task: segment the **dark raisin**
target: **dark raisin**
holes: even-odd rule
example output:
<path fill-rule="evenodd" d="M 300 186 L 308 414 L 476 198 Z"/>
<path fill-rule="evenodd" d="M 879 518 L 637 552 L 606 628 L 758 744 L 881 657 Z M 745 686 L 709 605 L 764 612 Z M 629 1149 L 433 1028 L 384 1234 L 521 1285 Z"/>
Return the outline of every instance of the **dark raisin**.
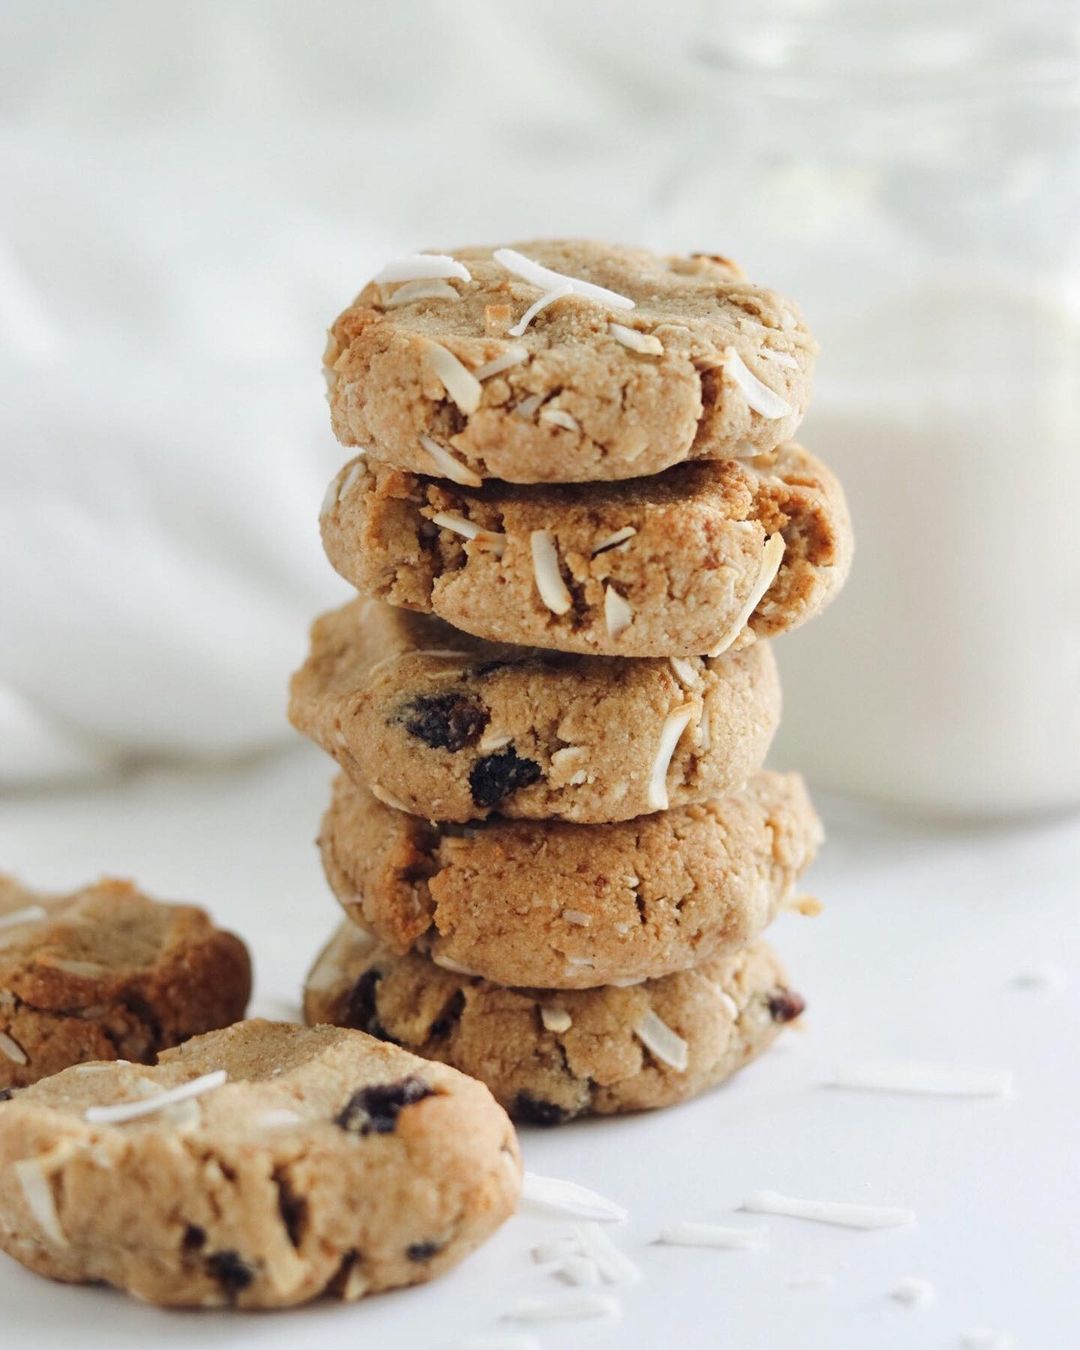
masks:
<path fill-rule="evenodd" d="M 435 1093 L 419 1076 L 411 1075 L 394 1083 L 373 1085 L 357 1090 L 334 1119 L 334 1123 L 345 1131 L 361 1135 L 391 1133 L 395 1130 L 398 1117 L 402 1110 Z"/>
<path fill-rule="evenodd" d="M 432 1259 L 441 1249 L 441 1244 L 433 1241 L 426 1241 L 409 1245 L 406 1250 L 406 1255 L 410 1261 L 421 1263 Z"/>
<path fill-rule="evenodd" d="M 10 1100 L 14 1094 L 14 1090 L 9 1088 L 0 1089 L 0 1102 Z"/>
<path fill-rule="evenodd" d="M 183 1250 L 192 1251 L 201 1249 L 205 1244 L 207 1237 L 206 1231 L 198 1225 L 190 1224 L 186 1226 L 182 1242 Z"/>
<path fill-rule="evenodd" d="M 460 691 L 449 691 L 441 694 L 417 696 L 398 711 L 397 716 L 407 731 L 430 747 L 458 751 L 474 743 L 487 725 L 489 716 L 481 704 Z"/>
<path fill-rule="evenodd" d="M 524 1123 L 547 1127 L 563 1124 L 570 1119 L 572 1113 L 554 1103 L 537 1098 L 526 1092 L 519 1092 L 512 1103 L 511 1114 L 515 1119 Z"/>
<path fill-rule="evenodd" d="M 232 1293 L 239 1292 L 247 1288 L 255 1279 L 255 1271 L 233 1250 L 225 1250 L 210 1255 L 206 1260 L 206 1269 L 226 1290 Z"/>
<path fill-rule="evenodd" d="M 541 769 L 538 763 L 530 759 L 518 756 L 512 745 L 501 751 L 478 759 L 474 764 L 469 775 L 470 790 L 474 803 L 481 808 L 492 808 L 512 793 L 537 781 L 541 776 Z"/>
<path fill-rule="evenodd" d="M 460 1019 L 465 1003 L 465 993 L 459 989 L 454 994 L 438 1018 L 431 1024 L 428 1034 L 429 1039 L 441 1039 L 447 1036 Z"/>
<path fill-rule="evenodd" d="M 779 1023 L 785 1023 L 795 1020 L 805 1011 L 806 1003 L 803 997 L 791 990 L 782 990 L 770 997 L 768 1004 L 769 1011 L 773 1020 Z"/>
<path fill-rule="evenodd" d="M 307 1216 L 307 1200 L 293 1191 L 286 1173 L 282 1171 L 275 1171 L 274 1177 L 278 1190 L 278 1206 L 283 1225 L 293 1246 L 300 1247 Z"/>

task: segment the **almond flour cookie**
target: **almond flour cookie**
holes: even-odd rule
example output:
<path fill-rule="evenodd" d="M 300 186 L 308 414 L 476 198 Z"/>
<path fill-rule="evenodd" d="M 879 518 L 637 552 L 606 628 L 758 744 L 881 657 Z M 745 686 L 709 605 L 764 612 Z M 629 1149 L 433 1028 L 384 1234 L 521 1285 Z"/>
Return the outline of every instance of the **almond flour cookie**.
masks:
<path fill-rule="evenodd" d="M 376 458 L 400 468 L 474 482 L 487 477 L 521 483 L 611 480 L 651 475 L 685 459 L 712 459 L 766 453 L 796 432 L 806 406 L 816 346 L 792 303 L 753 284 L 727 259 L 706 255 L 671 257 L 587 241 L 533 241 L 509 249 L 465 248 L 439 265 L 430 258 L 395 260 L 332 325 L 324 359 L 334 431 L 343 444 L 368 447 Z"/>
<path fill-rule="evenodd" d="M 487 643 L 451 628 L 439 619 L 369 601 L 356 601 L 317 620 L 312 630 L 310 658 L 293 679 L 290 715 L 295 726 L 323 747 L 356 781 L 367 782 L 378 796 L 427 819 L 462 822 L 499 812 L 505 817 L 610 822 L 714 797 L 741 785 L 763 762 L 780 716 L 780 686 L 771 649 L 765 642 L 722 657 L 625 661 Z M 685 731 L 672 746 L 670 729 L 681 724 Z"/>
<path fill-rule="evenodd" d="M 416 948 L 451 970 L 479 975 L 498 984 L 574 989 L 664 976 L 751 941 L 763 931 L 816 853 L 823 832 L 798 774 L 760 773 L 741 791 L 722 799 L 603 826 L 493 820 L 474 826 L 435 825 L 387 806 L 342 774 L 322 826 L 320 843 L 326 876 L 348 915 L 401 954 Z"/>
<path fill-rule="evenodd" d="M 485 1086 L 355 1031 L 251 1021 L 197 1038 L 162 1055 L 157 1068 L 111 1063 L 78 1066 L 19 1092 L 0 1107 L 0 1248 L 39 1274 L 69 1282 L 107 1282 L 149 1302 L 169 1306 L 269 1308 L 299 1304 L 324 1293 L 351 1300 L 368 1292 L 425 1281 L 457 1264 L 512 1213 L 520 1190 L 520 1161 L 512 1126 Z"/>
<path fill-rule="evenodd" d="M 234 1022 L 244 1014 L 251 988 L 250 959 L 245 945 L 234 935 L 216 928 L 204 910 L 191 906 L 159 903 L 140 895 L 129 881 L 105 879 L 68 896 L 48 896 L 29 891 L 10 878 L 0 877 L 0 1088 L 21 1087 L 82 1061 L 118 1058 L 151 1063 L 157 1052 L 195 1035 Z"/>
<path fill-rule="evenodd" d="M 847 574 L 853 544 L 845 500 L 836 478 L 804 449 L 789 443 L 769 457 L 681 465 L 653 478 L 623 482 L 524 488 L 492 482 L 473 489 L 355 459 L 332 484 L 321 517 L 323 543 L 333 567 L 364 594 L 416 611 L 433 612 L 455 627 L 488 640 L 596 655 L 655 657 L 715 655 L 795 627 L 818 613 L 838 591 Z"/>
<path fill-rule="evenodd" d="M 304 1003 L 306 1020 L 359 1027 L 434 1060 L 446 1062 L 483 1081 L 517 1121 L 552 1126 L 582 1114 L 610 1114 L 662 1107 L 688 1098 L 724 1080 L 771 1044 L 783 1024 L 800 1016 L 804 1000 L 788 988 L 784 973 L 771 949 L 761 942 L 734 955 L 708 958 L 693 969 L 633 986 L 560 992 L 503 987 L 443 970 L 419 955 L 399 956 L 350 924 L 344 924 L 321 954 L 307 978 Z"/>

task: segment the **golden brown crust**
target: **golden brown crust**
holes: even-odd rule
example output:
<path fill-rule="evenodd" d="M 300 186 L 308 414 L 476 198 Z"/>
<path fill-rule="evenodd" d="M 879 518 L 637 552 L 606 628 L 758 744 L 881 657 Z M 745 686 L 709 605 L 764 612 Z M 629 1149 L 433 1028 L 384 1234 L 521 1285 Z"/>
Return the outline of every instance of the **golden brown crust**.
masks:
<path fill-rule="evenodd" d="M 465 822 L 497 812 L 511 818 L 574 820 L 586 824 L 628 819 L 656 809 L 649 797 L 650 768 L 665 719 L 679 708 L 691 708 L 690 728 L 677 744 L 667 777 L 670 805 L 679 806 L 715 797 L 740 786 L 763 762 L 780 716 L 780 686 L 770 646 L 763 642 L 716 659 L 663 660 L 587 657 L 488 643 L 453 629 L 439 619 L 371 601 L 356 601 L 315 621 L 309 659 L 293 678 L 290 715 L 295 726 L 322 746 L 356 781 L 368 783 L 410 812 L 431 819 Z M 498 779 L 499 768 L 508 763 L 517 771 Z"/>
<path fill-rule="evenodd" d="M 708 256 L 664 257 L 641 250 L 578 240 L 547 240 L 514 245 L 520 253 L 558 272 L 604 286 L 637 302 L 633 310 L 620 310 L 581 296 L 564 297 L 543 310 L 519 339 L 506 332 L 546 288 L 523 281 L 495 262 L 488 247 L 457 250 L 473 279 L 443 283 L 457 299 L 439 298 L 392 306 L 399 285 L 369 283 L 332 326 L 324 359 L 334 431 L 343 444 L 368 447 L 374 457 L 400 468 L 429 474 L 434 469 L 420 438 L 429 435 L 476 475 L 519 483 L 611 480 L 652 475 L 682 460 L 765 453 L 794 434 L 806 406 L 816 346 L 792 303 L 747 281 L 728 260 Z M 478 405 L 461 408 L 440 380 L 431 353 L 435 345 L 451 352 L 471 372 L 503 356 L 518 343 L 526 358 L 482 382 Z M 788 409 L 779 416 L 755 412 L 723 363 L 731 347 Z M 660 354 L 632 351 L 614 335 L 612 321 L 657 339 Z"/>
<path fill-rule="evenodd" d="M 830 472 L 803 448 L 791 442 L 769 457 L 682 465 L 647 480 L 524 488 L 493 482 L 474 489 L 357 460 L 343 470 L 321 516 L 324 547 L 334 568 L 363 593 L 406 608 L 435 613 L 455 627 L 489 640 L 595 655 L 646 657 L 694 656 L 783 632 L 812 618 L 835 596 L 846 578 L 852 550 L 851 528 L 842 488 Z M 555 613 L 538 588 L 534 534 L 546 530 L 570 607 Z M 785 540 L 781 568 L 745 627 L 738 620 L 765 566 L 765 541 L 778 533 Z M 613 628 L 608 611 L 611 590 L 628 609 L 629 622 Z M 462 518 L 485 535 L 473 541 L 459 531 Z M 627 528 L 634 533 L 613 547 L 609 541 Z"/>
<path fill-rule="evenodd" d="M 21 1087 L 81 1061 L 119 1058 L 150 1063 L 158 1052 L 197 1034 L 230 1024 L 243 1016 L 251 990 L 251 964 L 246 947 L 235 935 L 216 928 L 205 911 L 192 906 L 163 904 L 142 896 L 129 881 L 106 879 L 73 894 L 59 897 L 38 895 L 8 878 L 0 878 L 0 920 L 25 910 L 43 917 L 0 928 L 0 1029 L 7 1038 L 0 1059 L 0 1087 Z"/>
<path fill-rule="evenodd" d="M 347 923 L 338 930 L 309 973 L 305 994 L 305 1018 L 363 1027 L 373 1034 L 393 1039 L 428 1058 L 448 1063 L 483 1081 L 512 1115 L 527 1123 L 557 1124 L 581 1114 L 610 1114 L 663 1107 L 696 1095 L 726 1078 L 772 1044 L 782 1025 L 800 1015 L 804 1001 L 788 988 L 784 973 L 771 949 L 761 942 L 732 956 L 707 958 L 693 969 L 631 987 L 564 991 L 501 987 L 444 970 L 419 955 L 399 956 Z M 650 1053 L 634 1030 L 650 1011 L 687 1043 L 687 1066 L 681 1071 Z"/>
<path fill-rule="evenodd" d="M 741 791 L 723 799 L 602 826 L 493 820 L 474 827 L 436 826 L 381 803 L 367 790 L 339 776 L 319 840 L 327 876 L 347 914 L 401 954 L 415 948 L 430 953 L 436 962 L 475 973 L 498 984 L 570 989 L 663 976 L 752 941 L 764 930 L 815 854 L 822 830 L 798 774 L 760 773 Z"/>

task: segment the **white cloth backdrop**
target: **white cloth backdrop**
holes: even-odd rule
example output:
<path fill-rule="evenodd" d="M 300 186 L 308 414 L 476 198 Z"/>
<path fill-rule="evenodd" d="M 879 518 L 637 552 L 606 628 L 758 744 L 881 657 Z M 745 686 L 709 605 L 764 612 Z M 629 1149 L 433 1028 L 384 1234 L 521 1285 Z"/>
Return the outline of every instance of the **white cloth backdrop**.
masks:
<path fill-rule="evenodd" d="M 675 243 L 656 223 L 681 136 L 707 86 L 689 58 L 700 7 L 562 3 L 314 3 L 7 0 L 0 43 L 0 781 L 0 785 L 91 774 L 146 757 L 235 756 L 288 737 L 283 708 L 288 671 L 300 660 L 308 620 L 343 592 L 318 549 L 316 513 L 326 482 L 344 457 L 329 433 L 318 364 L 325 326 L 382 257 L 417 247 L 567 231 Z"/>

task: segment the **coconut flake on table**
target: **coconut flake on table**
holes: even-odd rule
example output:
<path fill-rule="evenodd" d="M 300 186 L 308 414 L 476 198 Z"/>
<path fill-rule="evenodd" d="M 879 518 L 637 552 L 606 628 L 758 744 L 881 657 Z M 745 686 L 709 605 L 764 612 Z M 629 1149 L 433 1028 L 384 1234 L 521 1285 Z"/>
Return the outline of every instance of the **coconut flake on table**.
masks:
<path fill-rule="evenodd" d="M 469 415 L 479 407 L 483 392 L 481 383 L 453 352 L 441 344 L 428 340 L 424 349 L 432 370 L 443 386 L 446 393 L 462 413 Z"/>
<path fill-rule="evenodd" d="M 615 639 L 632 623 L 634 615 L 633 609 L 627 600 L 608 583 L 604 589 L 604 605 L 605 625 L 609 638 Z"/>
<path fill-rule="evenodd" d="M 557 1276 L 569 1284 L 576 1286 L 597 1286 L 601 1279 L 599 1267 L 593 1259 L 574 1250 L 565 1256 L 553 1272 Z"/>
<path fill-rule="evenodd" d="M 708 654 L 712 658 L 718 657 L 730 648 L 750 619 L 757 607 L 779 572 L 786 546 L 783 537 L 778 531 L 767 537 L 764 543 L 757 579 L 739 613 L 725 634 Z"/>
<path fill-rule="evenodd" d="M 540 421 L 574 432 L 580 430 L 579 424 L 572 414 L 562 409 L 556 408 L 546 408 L 539 415 Z"/>
<path fill-rule="evenodd" d="M 467 282 L 471 281 L 471 275 L 466 266 L 449 255 L 420 253 L 405 255 L 389 260 L 372 279 L 375 283 L 402 282 L 452 277 Z"/>
<path fill-rule="evenodd" d="M 904 1061 L 860 1061 L 840 1066 L 828 1084 L 832 1087 L 860 1090 L 918 1094 L 982 1097 L 1001 1097 L 1011 1095 L 1013 1074 L 1005 1069 L 959 1067 Z"/>
<path fill-rule="evenodd" d="M 594 1220 L 576 1225 L 573 1233 L 582 1252 L 595 1263 L 604 1282 L 611 1284 L 633 1285 L 639 1282 L 642 1276 L 641 1270 L 610 1238 Z"/>
<path fill-rule="evenodd" d="M 568 284 L 548 291 L 526 309 L 520 320 L 507 330 L 510 335 L 516 337 L 522 337 L 534 318 L 550 305 L 573 294 L 573 288 Z"/>
<path fill-rule="evenodd" d="M 227 1081 L 228 1075 L 225 1069 L 213 1071 L 148 1097 L 131 1101 L 87 1108 L 83 1116 L 89 1123 L 120 1124 L 142 1116 L 151 1114 L 219 1088 Z"/>
<path fill-rule="evenodd" d="M 770 1214 L 858 1229 L 872 1230 L 911 1225 L 915 1220 L 914 1212 L 907 1209 L 791 1197 L 768 1189 L 754 1193 L 739 1208 L 751 1213 Z"/>
<path fill-rule="evenodd" d="M 0 1030 L 0 1052 L 7 1058 L 18 1065 L 25 1066 L 29 1061 L 25 1051 L 12 1036 Z"/>
<path fill-rule="evenodd" d="M 768 420 L 775 420 L 790 415 L 793 407 L 753 374 L 734 347 L 729 346 L 724 349 L 722 364 L 724 373 L 729 376 L 740 390 L 749 408 Z"/>
<path fill-rule="evenodd" d="M 523 1175 L 522 1205 L 551 1214 L 601 1222 L 625 1222 L 629 1215 L 626 1209 L 596 1192 L 570 1180 L 548 1177 L 526 1171 Z"/>
<path fill-rule="evenodd" d="M 501 373 L 526 360 L 529 354 L 528 349 L 523 343 L 509 343 L 500 355 L 482 365 L 473 371 L 475 378 L 482 382 L 493 376 Z"/>
<path fill-rule="evenodd" d="M 707 1247 L 725 1250 L 750 1250 L 759 1249 L 765 1245 L 768 1232 L 767 1226 L 747 1227 L 726 1226 L 708 1222 L 682 1221 L 661 1229 L 656 1242 L 665 1245 Z"/>
<path fill-rule="evenodd" d="M 625 526 L 608 536 L 592 549 L 590 556 L 594 558 L 623 544 L 636 535 L 637 531 L 635 527 Z"/>
<path fill-rule="evenodd" d="M 561 1239 L 535 1245 L 531 1250 L 532 1260 L 538 1264 L 548 1264 L 560 1261 L 571 1255 L 578 1253 L 580 1249 L 576 1239 L 572 1233 Z"/>
<path fill-rule="evenodd" d="M 895 1301 L 911 1306 L 918 1307 L 926 1306 L 933 1301 L 936 1292 L 932 1283 L 925 1278 L 910 1276 L 902 1279 L 889 1291 L 889 1297 Z"/>
<path fill-rule="evenodd" d="M 440 473 L 457 484 L 465 486 L 478 487 L 482 486 L 482 478 L 444 447 L 440 445 L 429 436 L 421 434 L 419 438 L 422 446 L 434 462 Z"/>
<path fill-rule="evenodd" d="M 685 1072 L 688 1066 L 689 1056 L 688 1043 L 668 1026 L 651 1008 L 635 1025 L 633 1029 L 634 1033 L 654 1057 L 678 1072 Z"/>
<path fill-rule="evenodd" d="M 639 354 L 657 356 L 662 355 L 664 351 L 663 345 L 659 338 L 653 335 L 644 333 L 613 321 L 609 321 L 608 328 L 610 334 L 623 346 Z"/>
<path fill-rule="evenodd" d="M 666 781 L 669 768 L 680 738 L 691 720 L 694 710 L 693 705 L 685 704 L 671 711 L 666 717 L 661 729 L 658 744 L 650 771 L 647 793 L 647 805 L 654 810 L 668 810 L 669 798 Z"/>
<path fill-rule="evenodd" d="M 1011 982 L 1014 988 L 1025 990 L 1037 990 L 1044 989 L 1059 990 L 1064 988 L 1068 982 L 1065 972 L 1061 967 L 1051 963 L 1047 963 L 1039 966 L 1026 968 L 1016 973 Z"/>
<path fill-rule="evenodd" d="M 407 304 L 420 302 L 426 300 L 445 300 L 460 301 L 461 294 L 445 280 L 436 279 L 430 280 L 418 279 L 399 286 L 391 296 L 382 301 L 382 308 L 393 309 Z"/>
<path fill-rule="evenodd" d="M 572 606 L 572 597 L 561 575 L 558 554 L 554 538 L 549 529 L 531 531 L 530 541 L 534 578 L 541 599 L 548 609 L 560 616 L 566 614 Z"/>
<path fill-rule="evenodd" d="M 503 1314 L 506 1318 L 519 1321 L 534 1322 L 556 1320 L 574 1320 L 617 1315 L 621 1310 L 618 1300 L 609 1295 L 594 1293 L 574 1293 L 556 1295 L 540 1299 L 522 1301 Z"/>
<path fill-rule="evenodd" d="M 493 258 L 499 265 L 529 283 L 542 288 L 549 289 L 565 284 L 573 293 L 616 309 L 633 309 L 636 303 L 630 298 L 596 284 L 560 273 L 538 263 L 515 250 L 507 248 L 501 248 L 494 251 Z"/>

